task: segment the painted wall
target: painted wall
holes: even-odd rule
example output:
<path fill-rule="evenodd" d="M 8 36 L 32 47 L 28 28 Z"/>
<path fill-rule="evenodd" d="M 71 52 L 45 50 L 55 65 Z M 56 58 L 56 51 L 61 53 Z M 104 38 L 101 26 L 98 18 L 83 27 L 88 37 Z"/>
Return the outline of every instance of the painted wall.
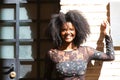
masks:
<path fill-rule="evenodd" d="M 115 37 L 116 33 L 115 31 L 117 30 L 117 36 L 120 36 L 120 34 L 118 34 L 119 30 L 118 25 L 119 23 L 116 23 L 115 24 L 115 19 L 118 22 L 120 21 L 120 14 L 117 14 L 118 12 L 120 13 L 120 11 L 118 7 L 120 3 L 119 4 L 117 3 L 113 4 L 113 2 L 108 0 L 73 0 L 61 0 L 60 3 L 61 6 L 60 11 L 62 12 L 66 12 L 66 11 L 74 9 L 79 10 L 82 12 L 88 21 L 91 29 L 91 34 L 88 38 L 86 43 L 82 44 L 85 45 L 90 46 L 96 48 L 96 49 L 101 51 L 105 51 L 105 46 L 104 37 L 102 33 L 101 32 L 101 25 L 102 21 L 108 19 L 112 25 L 111 26 L 112 35 L 114 39 L 113 41 L 118 41 L 114 43 L 115 53 L 115 57 L 116 57 L 114 61 L 103 61 L 105 62 L 99 61 L 92 61 L 88 64 L 88 68 L 86 76 L 86 80 L 120 80 L 120 61 L 119 56 L 120 48 L 119 39 L 120 37 Z M 115 16 L 114 17 L 115 12 L 117 15 Z M 111 4 L 112 2 L 112 6 Z M 113 11 L 110 11 L 111 10 Z"/>

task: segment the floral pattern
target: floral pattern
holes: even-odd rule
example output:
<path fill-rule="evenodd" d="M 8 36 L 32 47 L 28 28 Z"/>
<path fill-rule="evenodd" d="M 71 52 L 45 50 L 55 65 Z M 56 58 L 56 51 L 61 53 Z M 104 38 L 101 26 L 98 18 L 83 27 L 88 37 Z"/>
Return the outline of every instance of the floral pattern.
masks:
<path fill-rule="evenodd" d="M 49 56 L 51 60 L 55 63 L 56 67 L 56 69 L 59 73 L 63 75 L 65 77 L 61 80 L 84 80 L 84 76 L 87 68 L 87 65 L 89 61 L 94 59 L 95 60 L 113 60 L 114 58 L 114 49 L 112 44 L 112 40 L 110 36 L 106 36 L 105 38 L 106 44 L 106 53 L 102 52 L 90 47 L 86 46 L 81 46 L 77 49 L 70 51 L 64 51 L 56 49 L 51 49 L 48 53 Z"/>

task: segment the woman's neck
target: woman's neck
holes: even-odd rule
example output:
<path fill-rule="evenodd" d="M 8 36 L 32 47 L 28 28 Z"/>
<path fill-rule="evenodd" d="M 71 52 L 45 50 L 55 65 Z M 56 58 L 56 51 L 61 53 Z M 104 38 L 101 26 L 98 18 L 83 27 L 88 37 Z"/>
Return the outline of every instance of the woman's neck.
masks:
<path fill-rule="evenodd" d="M 59 49 L 65 51 L 70 51 L 76 49 L 77 49 L 77 45 L 76 47 L 73 43 L 66 43 L 62 45 L 57 49 Z"/>

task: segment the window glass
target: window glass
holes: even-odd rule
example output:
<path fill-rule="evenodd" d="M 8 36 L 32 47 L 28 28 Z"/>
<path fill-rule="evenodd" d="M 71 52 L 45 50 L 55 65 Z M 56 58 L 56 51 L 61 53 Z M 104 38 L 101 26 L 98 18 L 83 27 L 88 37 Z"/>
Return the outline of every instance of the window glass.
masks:
<path fill-rule="evenodd" d="M 14 39 L 14 27 L 4 26 L 6 27 L 0 27 L 0 39 Z"/>
<path fill-rule="evenodd" d="M 0 9 L 0 19 L 3 20 L 14 20 L 15 19 L 14 12 L 14 8 L 4 8 Z"/>
<path fill-rule="evenodd" d="M 5 59 L 13 59 L 14 57 L 14 46 L 10 45 L 0 45 L 0 58 Z"/>

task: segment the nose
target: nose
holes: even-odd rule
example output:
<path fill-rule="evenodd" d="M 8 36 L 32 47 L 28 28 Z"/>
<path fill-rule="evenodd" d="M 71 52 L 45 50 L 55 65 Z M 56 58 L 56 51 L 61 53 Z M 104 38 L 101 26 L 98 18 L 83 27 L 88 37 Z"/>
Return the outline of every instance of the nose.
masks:
<path fill-rule="evenodd" d="M 70 34 L 70 30 L 66 30 L 66 34 Z"/>

